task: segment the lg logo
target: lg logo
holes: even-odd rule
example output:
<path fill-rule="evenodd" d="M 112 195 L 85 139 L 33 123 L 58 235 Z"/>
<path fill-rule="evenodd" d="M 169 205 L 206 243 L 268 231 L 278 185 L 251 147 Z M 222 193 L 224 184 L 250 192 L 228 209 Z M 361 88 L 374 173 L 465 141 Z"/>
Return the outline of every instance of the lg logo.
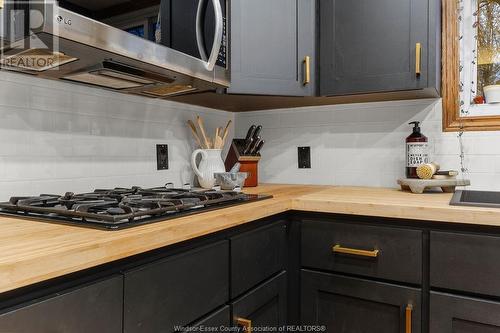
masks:
<path fill-rule="evenodd" d="M 72 23 L 71 19 L 65 19 L 61 16 L 57 16 L 56 18 L 57 22 L 61 24 L 61 23 L 66 25 L 70 25 L 70 27 Z"/>

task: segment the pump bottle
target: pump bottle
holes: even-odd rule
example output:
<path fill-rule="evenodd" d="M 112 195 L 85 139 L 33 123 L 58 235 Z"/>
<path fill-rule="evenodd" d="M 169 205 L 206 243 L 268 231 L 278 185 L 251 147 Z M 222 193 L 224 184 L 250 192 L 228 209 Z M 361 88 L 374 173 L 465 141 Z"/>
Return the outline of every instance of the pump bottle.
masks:
<path fill-rule="evenodd" d="M 408 123 L 413 126 L 413 133 L 406 138 L 406 178 L 418 178 L 417 171 L 417 167 L 430 162 L 429 153 L 428 138 L 421 133 L 420 122 L 416 121 Z"/>

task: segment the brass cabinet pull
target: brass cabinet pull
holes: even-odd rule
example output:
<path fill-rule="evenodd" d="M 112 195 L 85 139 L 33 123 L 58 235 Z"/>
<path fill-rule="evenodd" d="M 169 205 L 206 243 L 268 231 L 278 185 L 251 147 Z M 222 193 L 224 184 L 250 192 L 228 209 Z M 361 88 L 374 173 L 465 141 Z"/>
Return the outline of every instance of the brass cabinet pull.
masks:
<path fill-rule="evenodd" d="M 242 318 L 237 318 L 236 320 L 237 324 L 245 329 L 245 332 L 249 333 L 252 332 L 252 321 L 248 319 Z"/>
<path fill-rule="evenodd" d="M 305 56 L 304 61 L 303 60 L 305 70 L 304 71 L 304 79 L 303 84 L 304 86 L 310 83 L 311 79 L 310 66 L 310 56 Z"/>
<path fill-rule="evenodd" d="M 406 326 L 405 333 L 411 333 L 412 331 L 412 314 L 413 306 L 410 304 L 408 304 L 405 311 L 406 323 L 405 328 Z"/>
<path fill-rule="evenodd" d="M 422 51 L 422 47 L 421 43 L 416 43 L 416 75 L 419 76 L 421 75 L 421 65 Z"/>
<path fill-rule="evenodd" d="M 333 247 L 333 252 L 336 253 L 347 254 L 366 257 L 374 258 L 378 257 L 380 251 L 376 249 L 374 250 L 363 250 L 350 248 L 342 247 L 342 246 L 338 244 Z"/>

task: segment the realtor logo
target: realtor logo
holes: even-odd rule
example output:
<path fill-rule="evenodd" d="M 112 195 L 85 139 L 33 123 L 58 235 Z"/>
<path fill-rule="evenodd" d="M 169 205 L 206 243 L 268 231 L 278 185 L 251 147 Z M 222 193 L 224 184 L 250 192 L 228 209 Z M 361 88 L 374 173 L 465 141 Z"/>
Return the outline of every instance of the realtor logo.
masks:
<path fill-rule="evenodd" d="M 34 0 L 26 1 L 10 1 L 4 1 L 3 8 L 0 9 L 0 36 L 1 40 L 0 47 L 0 68 L 10 70 L 28 72 L 40 72 L 48 70 L 56 70 L 60 65 L 76 60 L 59 52 L 58 25 L 53 25 L 51 33 L 45 34 L 43 40 L 37 34 L 44 26 L 46 17 L 55 17 L 57 22 L 64 24 L 71 25 L 71 20 L 65 20 L 62 16 L 57 14 L 57 3 L 53 0 L 38 1 Z"/>

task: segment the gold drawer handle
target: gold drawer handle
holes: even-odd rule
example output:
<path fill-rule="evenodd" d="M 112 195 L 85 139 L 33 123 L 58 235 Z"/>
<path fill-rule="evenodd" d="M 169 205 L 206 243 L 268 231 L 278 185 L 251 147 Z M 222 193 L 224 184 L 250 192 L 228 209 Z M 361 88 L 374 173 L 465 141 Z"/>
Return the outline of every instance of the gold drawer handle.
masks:
<path fill-rule="evenodd" d="M 249 333 L 253 332 L 252 331 L 252 321 L 248 319 L 242 318 L 237 318 L 236 321 L 238 326 L 242 326 L 240 327 L 244 328 L 244 332 Z"/>
<path fill-rule="evenodd" d="M 421 75 L 421 67 L 422 51 L 422 47 L 421 43 L 416 43 L 416 66 L 415 71 L 416 69 L 416 75 L 419 76 Z"/>
<path fill-rule="evenodd" d="M 375 258 L 379 257 L 378 256 L 380 251 L 375 249 L 376 250 L 363 250 L 350 248 L 342 247 L 342 246 L 338 244 L 333 247 L 333 252 L 336 253 L 347 254 L 366 257 Z"/>
<path fill-rule="evenodd" d="M 405 311 L 406 317 L 406 326 L 405 333 L 411 333 L 412 331 L 412 314 L 413 306 L 410 304 L 408 304 Z"/>

